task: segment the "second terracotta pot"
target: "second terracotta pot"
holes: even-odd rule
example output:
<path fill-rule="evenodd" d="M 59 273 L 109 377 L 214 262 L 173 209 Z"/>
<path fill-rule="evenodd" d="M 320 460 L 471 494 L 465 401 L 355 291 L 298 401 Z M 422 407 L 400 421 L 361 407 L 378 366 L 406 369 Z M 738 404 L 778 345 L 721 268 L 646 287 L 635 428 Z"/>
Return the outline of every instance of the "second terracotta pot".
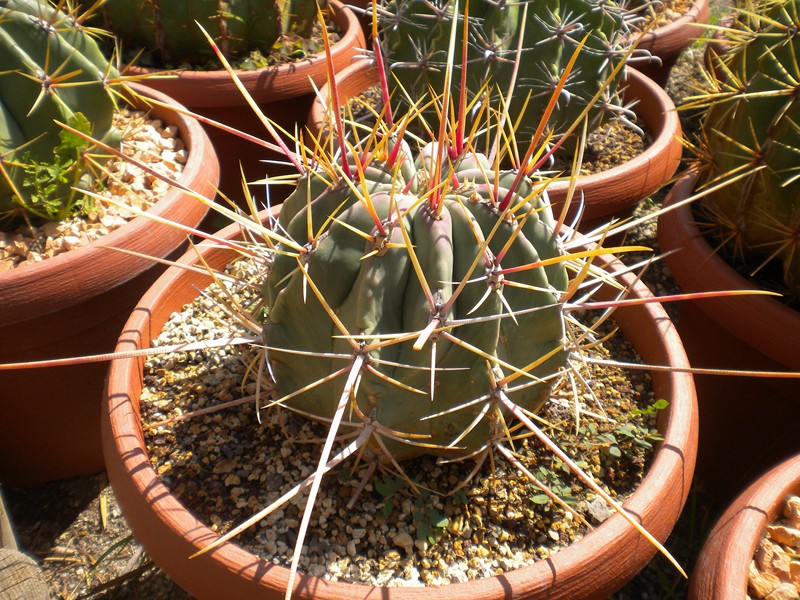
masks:
<path fill-rule="evenodd" d="M 583 191 L 585 204 L 581 230 L 605 223 L 612 217 L 628 216 L 639 201 L 655 192 L 671 178 L 679 165 L 682 151 L 680 122 L 673 103 L 661 87 L 634 69 L 628 69 L 628 77 L 625 82 L 624 101 L 639 100 L 634 110 L 652 134 L 652 142 L 642 153 L 621 165 L 599 173 L 578 177 L 570 218 L 576 214 L 578 194 Z M 369 61 L 364 60 L 353 64 L 336 75 L 340 104 L 357 96 L 378 82 L 377 68 Z M 327 84 L 321 90 L 311 110 L 307 126 L 312 133 L 317 134 L 325 122 L 331 122 L 327 117 L 330 93 Z M 554 213 L 558 214 L 566 199 L 569 183 L 565 178 L 552 183 L 547 188 Z"/>

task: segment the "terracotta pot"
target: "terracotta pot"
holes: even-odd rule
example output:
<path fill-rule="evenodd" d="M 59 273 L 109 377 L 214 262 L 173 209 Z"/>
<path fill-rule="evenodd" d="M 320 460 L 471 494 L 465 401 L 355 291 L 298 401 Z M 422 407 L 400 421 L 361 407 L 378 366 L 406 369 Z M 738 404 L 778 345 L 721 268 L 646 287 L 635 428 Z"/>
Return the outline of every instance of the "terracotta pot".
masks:
<path fill-rule="evenodd" d="M 264 561 L 228 542 L 212 552 L 191 560 L 187 557 L 219 537 L 183 507 L 164 485 L 151 467 L 143 438 L 139 410 L 143 376 L 141 359 L 115 361 L 111 368 L 107 389 L 108 399 L 103 418 L 103 434 L 108 472 L 116 497 L 135 535 L 158 565 L 183 588 L 200 598 L 283 598 L 289 570 Z M 416 599 L 429 597 L 494 599 L 539 597 L 558 598 L 604 598 L 625 583 L 652 558 L 656 550 L 621 517 L 614 515 L 577 543 L 538 563 L 497 577 L 432 589 L 408 588 L 381 588 L 332 582 L 306 575 L 299 576 L 294 597 L 307 599 L 386 598 Z M 652 374 L 656 397 L 668 399 L 670 408 L 661 415 L 660 429 L 665 438 L 643 483 L 625 505 L 659 540 L 665 539 L 674 525 L 689 490 L 693 470 L 697 430 L 694 390 L 691 375 L 660 372 Z M 148 292 L 132 315 L 118 344 L 118 351 L 149 346 L 173 311 L 195 298 L 210 281 L 207 275 L 171 267 Z M 620 310 L 618 323 L 646 362 L 681 367 L 687 364 L 677 333 L 660 305 L 653 304 Z M 231 251 L 204 244 L 200 247 L 205 260 L 219 269 L 233 258 Z M 642 284 L 636 284 L 632 295 L 650 295 Z M 239 231 L 229 226 L 222 234 L 234 238 Z M 180 261 L 187 265 L 196 262 L 196 257 L 188 254 Z M 620 277 L 627 284 L 634 283 L 631 274 Z"/>
<path fill-rule="evenodd" d="M 650 54 L 659 59 L 660 63 L 636 66 L 639 70 L 663 87 L 667 84 L 671 70 L 680 54 L 684 49 L 692 45 L 696 40 L 704 35 L 703 24 L 707 24 L 709 20 L 709 0 L 695 0 L 690 9 L 678 19 L 666 25 L 655 28 L 646 34 L 638 44 L 637 48 L 648 50 Z"/>
<path fill-rule="evenodd" d="M 710 494 L 726 502 L 750 480 L 779 460 L 800 451 L 800 439 L 797 434 L 797 425 L 800 421 L 800 380 L 751 378 L 704 375 L 696 377 L 702 426 L 698 458 L 698 479 L 704 482 Z M 682 303 L 677 325 L 691 362 L 694 367 L 782 371 L 800 371 L 800 313 L 767 296 L 739 296 Z M 690 206 L 686 205 L 661 215 L 658 224 L 659 245 L 662 252 L 677 251 L 666 257 L 667 264 L 683 290 L 689 292 L 716 290 L 758 290 L 756 286 L 740 275 L 714 251 L 697 228 Z M 694 188 L 694 177 L 688 174 L 676 182 L 665 203 L 670 205 L 688 197 Z M 731 461 L 730 450 L 732 443 L 736 445 L 736 459 Z"/>
<path fill-rule="evenodd" d="M 781 511 L 787 496 L 800 493 L 800 455 L 796 455 L 773 468 L 749 486 L 726 510 L 709 535 L 701 551 L 692 575 L 689 596 L 690 600 L 721 600 L 745 598 L 747 591 L 748 569 L 756 547 L 765 532 L 765 528 Z"/>
<path fill-rule="evenodd" d="M 680 140 L 682 132 L 675 106 L 663 89 L 634 69 L 629 69 L 624 95 L 625 102 L 640 99 L 634 111 L 652 133 L 654 140 L 644 152 L 623 164 L 599 173 L 578 178 L 571 216 L 577 212 L 578 191 L 584 192 L 585 204 L 582 229 L 605 223 L 613 216 L 621 217 L 629 215 L 640 200 L 655 192 L 670 179 L 677 169 L 682 151 Z M 337 75 L 340 102 L 343 103 L 376 84 L 378 80 L 377 69 L 368 61 L 364 60 L 352 65 Z M 325 121 L 330 89 L 325 85 L 315 101 L 309 116 L 308 129 L 316 135 Z M 565 201 L 569 183 L 566 179 L 551 184 L 547 189 L 556 214 Z"/>
<path fill-rule="evenodd" d="M 99 240 L 44 261 L 0 274 L 0 364 L 6 363 L 110 353 L 135 303 L 164 269 L 152 261 L 112 251 L 106 247 L 123 248 L 162 258 L 185 248 L 186 234 L 166 225 L 157 224 L 147 217 L 139 217 Z M 100 407 L 107 362 L 88 365 L 0 372 L 0 482 L 12 485 L 28 485 L 71 476 L 100 472 L 104 468 L 100 439 Z M 177 127 L 191 154 L 179 181 L 212 198 L 219 176 L 214 150 L 198 122 L 164 108 L 156 108 L 150 113 Z M 173 188 L 150 209 L 153 214 L 194 227 L 200 222 L 208 208 Z M 167 96 L 134 84 L 137 92 L 164 102 L 172 102 Z"/>
<path fill-rule="evenodd" d="M 315 57 L 280 66 L 248 71 L 237 71 L 237 76 L 265 114 L 290 132 L 305 123 L 314 97 L 314 89 L 327 81 L 326 53 L 321 53 Z M 260 138 L 272 142 L 266 130 L 225 70 L 213 71 L 182 71 L 177 76 L 144 79 L 142 83 L 174 98 L 192 111 Z M 246 182 L 252 182 L 270 176 L 294 173 L 294 169 L 282 165 L 264 164 L 266 160 L 286 161 L 284 156 L 211 126 L 204 126 L 220 158 L 220 190 L 232 200 L 243 201 L 241 162 Z M 332 20 L 342 31 L 340 40 L 332 47 L 331 52 L 336 70 L 346 68 L 365 45 L 364 35 L 357 17 L 336 0 L 331 0 Z M 273 204 L 282 201 L 291 190 L 291 186 L 271 186 L 270 195 Z M 131 75 L 154 74 L 155 70 L 129 66 L 124 73 Z M 263 205 L 266 201 L 266 196 L 261 187 L 251 187 Z"/>

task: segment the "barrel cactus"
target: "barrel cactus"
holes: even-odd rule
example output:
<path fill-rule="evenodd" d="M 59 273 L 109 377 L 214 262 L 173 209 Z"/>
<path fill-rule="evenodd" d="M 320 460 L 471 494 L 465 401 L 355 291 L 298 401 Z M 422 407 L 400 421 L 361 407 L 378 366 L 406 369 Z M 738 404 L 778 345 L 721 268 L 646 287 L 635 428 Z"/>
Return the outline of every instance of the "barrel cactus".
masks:
<path fill-rule="evenodd" d="M 111 145 L 119 146 L 119 134 L 113 125 L 115 98 L 109 84 L 118 75 L 99 49 L 94 39 L 69 15 L 62 12 L 45 0 L 3 0 L 0 4 L 0 140 L 0 214 L 16 213 L 24 206 L 36 215 L 45 217 L 74 202 L 74 193 L 69 189 L 88 173 L 88 165 L 79 152 L 54 160 L 54 150 L 63 144 L 62 128 L 55 122 L 85 124 L 95 137 Z M 47 186 L 49 198 L 38 197 L 36 186 L 31 183 L 30 174 L 34 164 L 55 164 L 64 170 Z"/>
<path fill-rule="evenodd" d="M 108 0 L 101 6 L 101 14 L 105 28 L 115 33 L 124 43 L 142 47 L 157 54 L 165 62 L 199 64 L 206 62 L 214 55 L 197 24 L 202 26 L 214 39 L 220 49 L 227 58 L 237 58 L 251 50 L 269 51 L 283 36 L 294 35 L 308 39 L 317 18 L 318 6 L 316 0 L 285 0 L 270 2 L 251 0 L 186 0 L 179 2 L 172 0 Z"/>
<path fill-rule="evenodd" d="M 704 203 L 720 230 L 720 237 L 730 244 L 739 258 L 757 266 L 775 259 L 781 260 L 785 284 L 794 296 L 800 296 L 800 180 L 797 175 L 800 153 L 800 101 L 797 94 L 797 65 L 800 58 L 800 39 L 797 34 L 800 23 L 799 1 L 763 2 L 755 12 L 747 11 L 735 26 L 728 53 L 721 58 L 714 89 L 708 98 L 708 108 L 703 118 L 701 147 L 702 183 L 707 186 L 728 182 L 705 198 Z"/>
<path fill-rule="evenodd" d="M 481 104 L 490 106 L 497 112 L 503 108 L 497 97 L 510 98 L 509 111 L 512 122 L 520 121 L 516 139 L 524 145 L 529 141 L 543 114 L 559 79 L 578 44 L 586 37 L 585 46 L 558 101 L 558 108 L 548 124 L 556 134 L 561 133 L 578 118 L 597 93 L 601 95 L 587 115 L 590 131 L 620 111 L 617 85 L 622 75 L 621 70 L 612 77 L 612 71 L 624 58 L 623 40 L 627 30 L 626 19 L 628 13 L 611 0 L 534 0 L 527 2 L 497 2 L 493 0 L 471 0 L 467 14 L 467 86 L 470 101 L 481 98 L 488 90 L 493 100 Z M 379 14 L 384 39 L 383 53 L 391 69 L 394 101 L 406 111 L 411 99 L 420 100 L 428 90 L 442 90 L 454 7 L 452 2 L 441 0 L 392 0 Z M 510 95 L 508 88 L 514 74 L 518 46 L 520 51 L 515 93 Z M 457 88 L 460 81 L 461 62 L 459 54 L 453 79 Z M 455 48 L 462 49 L 463 26 L 459 25 Z"/>
<path fill-rule="evenodd" d="M 282 207 L 279 225 L 297 244 L 279 246 L 264 292 L 268 312 L 264 338 L 269 340 L 269 355 L 279 397 L 289 397 L 283 405 L 329 420 L 334 415 L 344 379 L 323 380 L 359 356 L 366 364 L 355 400 L 361 418 L 376 425 L 395 461 L 426 453 L 470 455 L 503 432 L 497 412 L 484 410 L 507 376 L 517 380 L 506 392 L 517 405 L 535 412 L 546 400 L 555 375 L 566 362 L 564 322 L 559 299 L 568 282 L 563 262 L 536 268 L 528 267 L 560 255 L 549 205 L 531 182 L 510 171 L 496 173 L 483 155 L 472 152 L 435 177 L 436 143 L 428 143 L 414 160 L 408 147 L 381 161 L 375 160 L 363 170 L 363 180 L 355 187 L 343 184 L 328 186 L 319 174 L 306 175 Z M 308 244 L 309 223 L 316 235 Z"/>

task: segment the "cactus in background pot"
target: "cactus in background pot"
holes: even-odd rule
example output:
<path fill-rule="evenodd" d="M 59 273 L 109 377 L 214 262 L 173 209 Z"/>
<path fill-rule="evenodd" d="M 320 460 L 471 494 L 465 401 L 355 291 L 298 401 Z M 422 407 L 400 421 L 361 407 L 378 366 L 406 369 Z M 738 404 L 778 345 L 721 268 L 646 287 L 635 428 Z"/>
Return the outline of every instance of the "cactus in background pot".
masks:
<path fill-rule="evenodd" d="M 99 50 L 95 41 L 69 14 L 65 14 L 45 0 L 6 0 L 0 4 L 0 146 L 0 214 L 15 216 L 23 207 L 31 214 L 42 218 L 67 216 L 72 208 L 80 204 L 70 188 L 89 174 L 89 165 L 75 138 L 65 136 L 56 121 L 70 124 L 111 145 L 119 146 L 119 133 L 112 124 L 116 100 L 110 86 L 118 74 Z"/>
<path fill-rule="evenodd" d="M 212 36 L 226 58 L 237 58 L 252 50 L 259 50 L 266 54 L 287 35 L 309 39 L 317 17 L 318 5 L 316 0 L 283 0 L 279 2 L 262 2 L 255 0 L 190 0 L 179 2 L 168 0 L 145 0 L 137 2 L 126 0 L 109 0 L 100 8 L 105 28 L 116 34 L 124 43 L 138 46 L 157 53 L 165 62 L 198 64 L 211 59 L 214 55 L 197 25 L 201 25 Z"/>
<path fill-rule="evenodd" d="M 544 112 L 559 79 L 577 46 L 585 38 L 585 45 L 558 100 L 558 108 L 548 124 L 558 136 L 576 120 L 597 93 L 601 99 L 592 106 L 587 115 L 590 130 L 622 111 L 616 87 L 623 72 L 608 81 L 616 65 L 625 59 L 621 43 L 627 32 L 626 12 L 615 3 L 605 0 L 535 0 L 523 3 L 472 0 L 469 5 L 466 28 L 459 24 L 455 48 L 461 48 L 461 37 L 467 35 L 466 62 L 469 66 L 466 82 L 470 102 L 480 99 L 480 105 L 501 109 L 500 102 L 481 100 L 488 92 L 494 100 L 501 95 L 510 99 L 508 111 L 512 122 L 520 121 L 516 139 L 524 146 L 530 140 Z M 442 90 L 454 5 L 449 2 L 421 0 L 394 0 L 378 12 L 384 37 L 383 51 L 392 72 L 394 102 L 407 111 L 411 97 L 417 103 L 428 90 Z M 453 80 L 458 87 L 461 75 L 461 61 L 457 60 Z M 515 58 L 519 46 L 521 53 L 517 74 Z M 508 89 L 515 75 L 514 94 Z M 496 123 L 497 114 L 490 120 Z"/>
<path fill-rule="evenodd" d="M 733 42 L 728 52 L 720 58 L 717 70 L 720 78 L 712 77 L 714 88 L 706 98 L 700 99 L 709 105 L 703 119 L 701 144 L 699 150 L 703 186 L 729 182 L 704 198 L 704 206 L 713 218 L 719 237 L 730 246 L 738 259 L 757 265 L 756 270 L 773 259 L 781 260 L 785 284 L 794 296 L 800 296 L 800 130 L 800 99 L 797 94 L 798 61 L 800 57 L 800 39 L 797 34 L 800 23 L 800 13 L 797 0 L 783 1 L 759 4 L 757 11 L 744 14 L 729 37 Z"/>

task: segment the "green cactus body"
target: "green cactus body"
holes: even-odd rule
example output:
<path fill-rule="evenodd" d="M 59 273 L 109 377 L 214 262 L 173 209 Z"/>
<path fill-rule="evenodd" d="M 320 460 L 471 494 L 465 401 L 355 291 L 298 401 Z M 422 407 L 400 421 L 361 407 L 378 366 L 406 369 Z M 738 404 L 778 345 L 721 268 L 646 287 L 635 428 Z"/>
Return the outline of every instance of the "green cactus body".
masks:
<path fill-rule="evenodd" d="M 308 39 L 317 17 L 317 4 L 315 0 L 145 0 L 137 2 L 126 0 L 107 0 L 102 9 L 106 28 L 114 32 L 126 43 L 157 52 L 164 61 L 179 63 L 202 63 L 214 58 L 214 53 L 197 25 L 201 25 L 212 37 L 227 58 L 236 58 L 251 50 L 260 50 L 267 54 L 281 36 L 293 33 Z"/>
<path fill-rule="evenodd" d="M 492 409 L 480 418 L 482 408 L 491 404 L 494 382 L 542 358 L 542 362 L 505 390 L 513 401 L 529 410 L 537 410 L 549 395 L 553 377 L 565 363 L 563 314 L 558 300 L 568 281 L 563 263 L 521 271 L 505 276 L 526 288 L 507 285 L 496 269 L 520 266 L 560 255 L 549 207 L 526 180 L 513 195 L 511 216 L 501 218 L 497 207 L 516 177 L 514 172 L 495 173 L 482 154 L 460 160 L 441 180 L 448 182 L 439 212 L 419 196 L 430 188 L 424 160 L 406 161 L 397 171 L 372 165 L 364 173 L 370 200 L 386 229 L 382 237 L 364 203 L 343 183 L 328 188 L 317 175 L 306 176 L 286 202 L 280 216 L 280 229 L 302 245 L 309 239 L 309 222 L 314 242 L 301 259 L 288 247 L 279 248 L 263 293 L 269 308 L 265 331 L 278 396 L 286 396 L 348 366 L 355 353 L 310 287 L 297 263 L 299 259 L 313 284 L 350 334 L 366 336 L 365 345 L 386 335 L 419 332 L 428 326 L 435 314 L 443 327 L 467 318 L 476 321 L 449 329 L 461 345 L 436 332 L 435 386 L 431 398 L 432 343 L 414 350 L 415 334 L 404 341 L 368 350 L 366 359 L 384 378 L 364 369 L 355 400 L 364 418 L 402 436 L 423 436 L 412 439 L 428 446 L 388 440 L 393 459 L 401 460 L 425 453 L 467 455 L 498 435 Z M 321 418 L 332 418 L 344 385 L 345 374 L 285 400 L 284 405 Z M 404 229 L 437 307 L 433 311 L 403 238 Z M 441 417 L 423 418 L 479 399 L 484 400 Z M 514 235 L 499 265 L 493 262 Z M 323 234 L 313 229 L 327 223 Z M 356 230 L 374 236 L 368 241 Z M 459 282 L 470 281 L 459 291 Z M 436 146 L 431 143 L 420 156 Z M 488 250 L 481 249 L 488 238 Z"/>
<path fill-rule="evenodd" d="M 746 17 L 753 34 L 734 47 L 724 62 L 735 77 L 722 84 L 722 91 L 729 96 L 711 103 L 703 122 L 704 157 L 707 161 L 706 182 L 733 177 L 755 167 L 759 170 L 714 192 L 705 199 L 706 205 L 721 223 L 723 236 L 733 238 L 737 251 L 752 259 L 778 258 L 782 261 L 785 283 L 795 296 L 800 296 L 800 145 L 800 98 L 797 93 L 796 66 L 800 57 L 800 38 L 797 34 L 800 23 L 797 1 L 766 3 L 761 9 L 765 19 L 758 16 Z"/>
<path fill-rule="evenodd" d="M 62 130 L 54 121 L 67 122 L 78 112 L 90 122 L 93 136 L 111 145 L 119 146 L 119 133 L 113 128 L 114 98 L 107 85 L 107 79 L 117 77 L 117 73 L 103 57 L 95 41 L 68 16 L 60 12 L 44 0 L 1 0 L 0 5 L 0 158 L 8 177 L 0 176 L 0 214 L 14 209 L 18 204 L 12 191 L 14 186 L 25 199 L 26 191 L 23 184 L 24 173 L 18 164 L 24 156 L 39 162 L 51 161 Z M 68 181 L 57 190 L 57 197 L 71 194 Z M 52 81 L 60 76 L 65 76 L 63 87 Z"/>
<path fill-rule="evenodd" d="M 606 86 L 606 80 L 624 56 L 619 45 L 625 30 L 624 11 L 608 0 L 534 0 L 525 3 L 472 0 L 469 4 L 467 79 L 468 98 L 472 100 L 488 81 L 493 97 L 508 95 L 517 48 L 521 47 L 518 76 L 509 107 L 512 120 L 520 119 L 518 142 L 527 144 L 538 125 L 558 81 L 577 46 L 588 33 L 586 43 L 564 89 L 549 124 L 556 133 L 561 133 L 576 120 L 596 93 L 605 89 L 602 96 L 588 114 L 590 130 L 598 126 L 617 110 L 616 82 Z M 454 3 L 437 0 L 393 0 L 381 18 L 384 54 L 390 67 L 394 101 L 403 110 L 407 109 L 408 100 L 403 89 L 416 99 L 429 90 L 442 90 L 454 8 Z M 455 46 L 457 54 L 453 82 L 458 88 L 461 75 L 460 53 L 463 25 L 459 22 Z M 500 107 L 499 101 L 489 101 L 489 106 Z M 525 4 L 528 15 L 523 19 Z"/>

